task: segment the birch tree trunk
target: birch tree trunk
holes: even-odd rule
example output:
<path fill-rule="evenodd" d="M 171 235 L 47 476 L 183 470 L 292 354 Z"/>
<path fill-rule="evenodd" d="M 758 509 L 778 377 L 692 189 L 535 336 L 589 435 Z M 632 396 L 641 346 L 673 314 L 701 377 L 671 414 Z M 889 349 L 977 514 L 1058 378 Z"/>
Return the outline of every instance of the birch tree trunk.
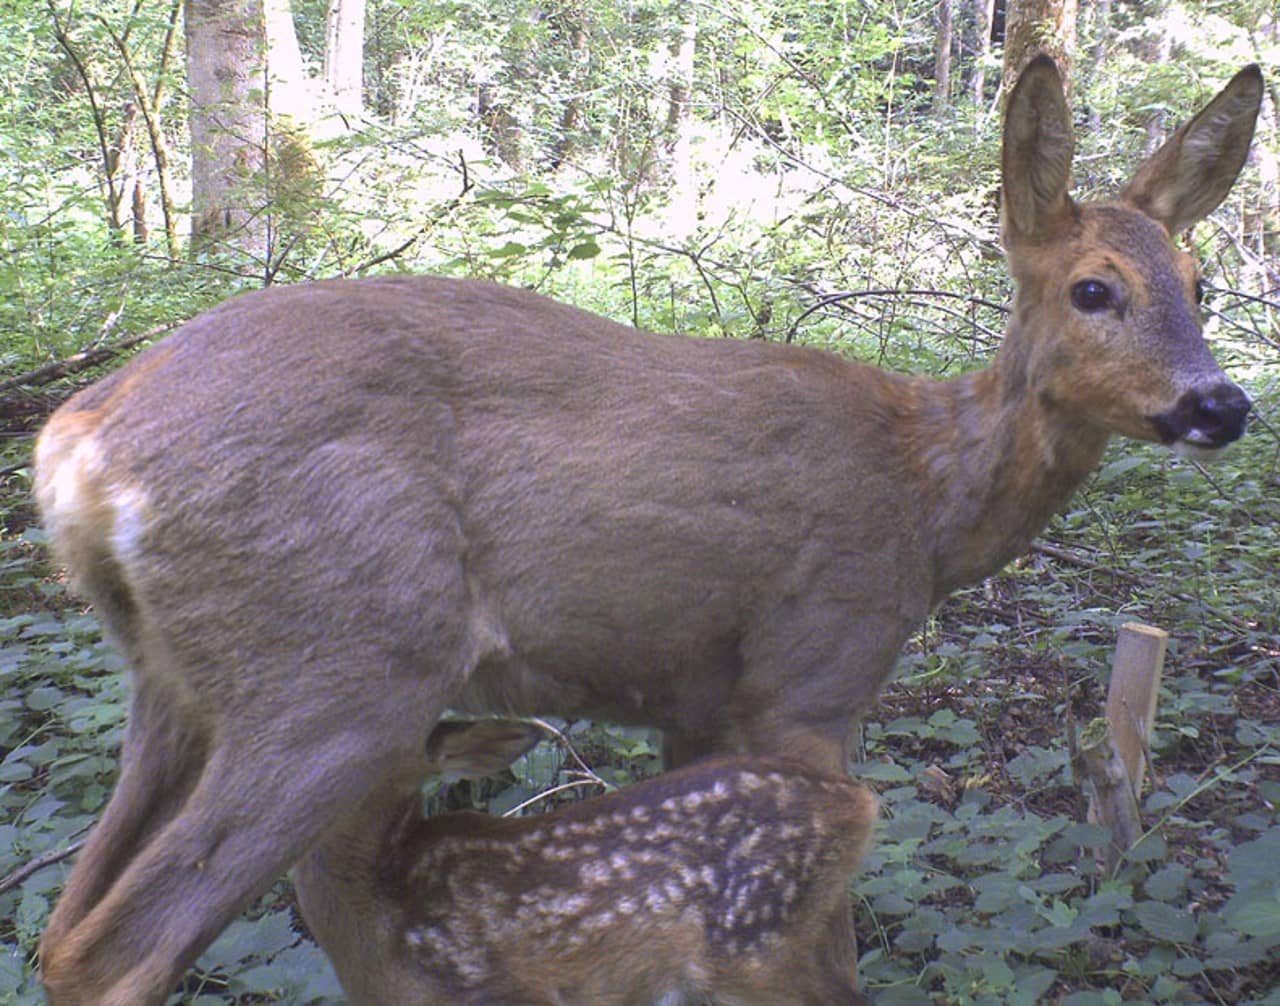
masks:
<path fill-rule="evenodd" d="M 324 59 L 324 78 L 336 110 L 342 115 L 359 116 L 362 112 L 364 37 L 366 0 L 329 0 L 326 23 L 326 39 Z"/>

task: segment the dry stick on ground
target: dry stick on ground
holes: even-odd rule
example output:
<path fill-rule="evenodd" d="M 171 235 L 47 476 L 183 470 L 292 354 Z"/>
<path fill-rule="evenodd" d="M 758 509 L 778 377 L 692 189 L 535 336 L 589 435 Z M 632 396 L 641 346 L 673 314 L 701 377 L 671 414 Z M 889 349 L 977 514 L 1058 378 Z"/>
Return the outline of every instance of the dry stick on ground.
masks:
<path fill-rule="evenodd" d="M 22 883 L 29 877 L 45 867 L 55 864 L 75 854 L 84 845 L 83 841 L 76 841 L 65 848 L 51 851 L 34 858 L 0 879 L 0 894 L 3 894 Z"/>
<path fill-rule="evenodd" d="M 16 388 L 42 385 L 85 370 L 105 362 L 117 355 L 178 327 L 172 323 L 150 329 L 145 332 L 128 337 L 112 344 L 86 348 L 62 360 L 55 361 L 23 374 L 0 381 L 0 393 Z"/>

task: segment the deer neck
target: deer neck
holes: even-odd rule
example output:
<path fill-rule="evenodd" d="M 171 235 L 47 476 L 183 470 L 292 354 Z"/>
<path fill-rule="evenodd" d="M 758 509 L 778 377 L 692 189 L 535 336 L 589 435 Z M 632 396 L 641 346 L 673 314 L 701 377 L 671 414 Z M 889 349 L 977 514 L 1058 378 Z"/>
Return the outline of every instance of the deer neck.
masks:
<path fill-rule="evenodd" d="M 1097 465 L 1109 437 L 1104 429 L 1057 410 L 1037 380 L 1035 352 L 1040 336 L 1023 323 L 1015 301 L 1014 314 L 1000 350 L 989 368 L 943 382 L 922 382 L 912 399 L 907 420 L 909 469 L 924 502 L 925 531 L 934 547 L 934 604 L 957 588 L 983 579 L 1023 552 Z"/>
<path fill-rule="evenodd" d="M 295 865 L 295 882 L 306 912 L 310 901 L 314 914 L 326 919 L 330 917 L 345 918 L 356 904 L 364 911 L 375 900 L 380 871 L 391 868 L 392 853 L 397 851 L 398 838 L 421 814 L 421 799 L 416 781 L 404 782 L 397 780 L 368 795 L 356 808 L 346 813 Z"/>

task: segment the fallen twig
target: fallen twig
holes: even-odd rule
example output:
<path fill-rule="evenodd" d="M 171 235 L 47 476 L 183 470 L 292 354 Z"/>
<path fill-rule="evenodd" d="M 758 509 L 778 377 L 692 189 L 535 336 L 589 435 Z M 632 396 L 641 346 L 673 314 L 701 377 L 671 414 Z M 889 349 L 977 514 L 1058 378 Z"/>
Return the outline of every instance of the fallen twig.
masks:
<path fill-rule="evenodd" d="M 23 374 L 0 381 L 0 393 L 16 388 L 42 385 L 96 366 L 144 342 L 175 328 L 176 324 L 166 324 L 126 338 L 112 344 L 86 348 L 62 360 L 55 361 Z"/>
<path fill-rule="evenodd" d="M 75 854 L 83 845 L 84 841 L 77 841 L 64 848 L 45 853 L 27 862 L 4 877 L 0 879 L 0 895 L 5 893 L 23 882 L 35 873 L 46 867 L 57 863 Z"/>

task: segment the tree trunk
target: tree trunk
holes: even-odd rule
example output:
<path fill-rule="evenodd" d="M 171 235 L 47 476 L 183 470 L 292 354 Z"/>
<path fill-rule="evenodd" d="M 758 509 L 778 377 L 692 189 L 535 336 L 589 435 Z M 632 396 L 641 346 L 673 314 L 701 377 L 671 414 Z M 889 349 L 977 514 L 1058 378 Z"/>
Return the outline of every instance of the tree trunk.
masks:
<path fill-rule="evenodd" d="M 314 90 L 304 70 L 288 0 L 187 0 L 186 19 L 193 161 L 192 251 L 226 252 L 249 258 L 269 283 L 284 256 L 308 230 L 319 185 L 318 165 L 311 153 L 309 130 L 315 118 Z"/>
<path fill-rule="evenodd" d="M 192 152 L 192 249 L 196 252 L 230 251 L 244 255 L 265 267 L 269 255 L 265 186 L 267 142 L 266 30 L 262 0 L 186 0 L 185 15 Z"/>
<path fill-rule="evenodd" d="M 145 125 L 155 171 L 168 254 L 175 262 L 181 255 L 172 174 L 169 164 L 168 139 L 162 125 L 162 112 L 167 99 L 166 83 L 170 76 L 169 70 L 173 57 L 178 24 L 182 9 L 181 0 L 169 0 L 170 6 L 159 65 L 153 84 L 149 89 L 136 65 L 125 34 L 112 33 L 112 38 L 128 74 L 134 91 L 134 101 Z M 146 190 L 141 174 L 132 188 L 133 222 L 135 242 L 146 243 L 150 236 L 146 218 Z"/>
<path fill-rule="evenodd" d="M 150 239 L 150 232 L 146 217 L 146 197 L 145 188 L 140 177 L 135 179 L 132 191 L 132 217 L 134 242 L 139 245 L 145 245 Z"/>
<path fill-rule="evenodd" d="M 96 84 L 90 72 L 87 61 L 69 33 L 72 22 L 70 14 L 64 22 L 51 6 L 53 34 L 83 90 L 91 112 L 101 161 L 102 181 L 108 229 L 114 242 L 123 241 L 121 212 L 124 190 L 120 185 L 117 177 L 123 145 L 131 145 L 131 112 L 126 108 L 124 121 L 114 137 L 109 134 L 107 118 Z"/>
<path fill-rule="evenodd" d="M 1170 33 L 1160 26 L 1153 28 L 1154 36 L 1146 38 L 1140 46 L 1140 55 L 1153 66 L 1167 65 L 1171 60 L 1173 52 L 1173 40 Z M 1167 111 L 1158 107 L 1147 118 L 1144 126 L 1145 132 L 1145 155 L 1149 156 L 1159 149 L 1167 138 L 1169 130 L 1169 117 Z"/>
<path fill-rule="evenodd" d="M 329 0 L 326 24 L 326 40 L 324 58 L 324 77 L 336 110 L 342 115 L 359 116 L 362 111 L 362 93 L 366 0 Z"/>
<path fill-rule="evenodd" d="M 492 82 L 482 81 L 477 86 L 476 108 L 479 119 L 486 132 L 486 149 L 514 171 L 521 174 L 524 170 L 524 131 L 519 120 L 498 97 Z"/>
<path fill-rule="evenodd" d="M 697 5 L 684 4 L 679 36 L 672 44 L 672 70 L 668 88 L 668 111 L 666 125 L 666 143 L 670 158 L 674 194 L 676 199 L 686 203 L 686 209 L 692 216 L 696 196 L 692 165 L 692 100 L 694 81 L 697 29 Z"/>
<path fill-rule="evenodd" d="M 949 107 L 950 101 L 951 73 L 953 38 L 952 0 L 939 0 L 936 6 L 936 18 L 937 26 L 935 48 L 935 87 L 933 104 L 934 112 L 938 113 Z"/>
<path fill-rule="evenodd" d="M 262 0 L 265 23 L 267 80 L 268 88 L 267 104 L 270 120 L 288 119 L 284 127 L 290 130 L 312 127 L 317 118 L 315 88 L 304 67 L 294 24 L 289 0 Z"/>
<path fill-rule="evenodd" d="M 1097 0 L 1094 6 L 1095 31 L 1094 32 L 1096 40 L 1092 55 L 1094 76 L 1097 80 L 1104 70 L 1109 54 L 1111 11 L 1112 5 L 1111 0 Z M 1090 132 L 1096 135 L 1101 133 L 1103 125 L 1099 109 L 1096 105 L 1090 108 L 1088 121 Z"/>
<path fill-rule="evenodd" d="M 979 108 L 985 104 L 986 76 L 986 62 L 990 56 L 993 8 L 995 0 L 971 0 L 970 9 L 970 48 L 972 59 L 967 89 L 972 103 Z"/>
<path fill-rule="evenodd" d="M 556 170 L 573 156 L 578 133 L 582 126 L 584 102 L 583 93 L 587 83 L 587 70 L 590 60 L 588 24 L 588 11 L 583 7 L 566 7 L 567 28 L 571 69 L 568 75 L 571 87 L 571 92 L 565 103 L 561 116 L 559 132 L 554 145 L 550 169 Z"/>
<path fill-rule="evenodd" d="M 1038 54 L 1047 54 L 1056 61 L 1063 78 L 1066 97 L 1070 101 L 1075 48 L 1078 0 L 1009 0 L 1006 13 L 1005 48 L 1002 81 L 1002 89 L 1007 94 L 1024 67 Z"/>
<path fill-rule="evenodd" d="M 1280 283 L 1280 161 L 1276 153 L 1280 129 L 1277 122 L 1276 93 L 1274 89 L 1264 99 L 1258 120 L 1257 135 L 1250 157 L 1252 163 L 1256 165 L 1260 184 L 1259 198 L 1245 205 L 1243 217 L 1244 238 L 1256 254 L 1259 270 L 1264 273 L 1258 280 L 1259 289 L 1273 288 Z"/>
<path fill-rule="evenodd" d="M 139 114 L 138 105 L 131 100 L 125 103 L 120 123 L 107 155 L 106 163 L 108 223 L 113 235 L 122 234 L 126 223 L 125 204 L 128 200 L 132 209 L 135 190 L 140 183 L 139 172 L 139 160 L 136 144 L 136 137 Z M 135 237 L 137 233 L 137 219 L 133 221 Z"/>

